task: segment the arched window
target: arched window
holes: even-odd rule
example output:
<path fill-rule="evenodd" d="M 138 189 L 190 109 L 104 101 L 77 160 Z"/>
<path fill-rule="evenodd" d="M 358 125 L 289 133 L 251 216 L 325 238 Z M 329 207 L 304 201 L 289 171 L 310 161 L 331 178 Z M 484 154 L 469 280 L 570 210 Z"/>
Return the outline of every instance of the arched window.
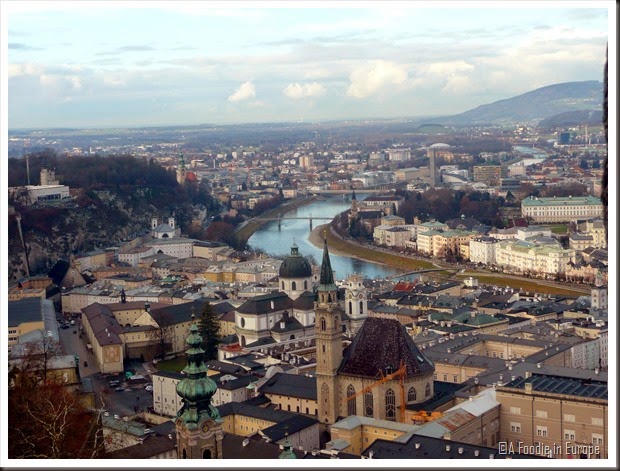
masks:
<path fill-rule="evenodd" d="M 349 398 L 355 395 L 355 389 L 353 385 L 349 384 L 346 391 L 347 399 L 347 415 L 351 416 L 352 415 L 357 415 L 356 403 L 356 399 L 350 399 L 349 401 Z"/>
<path fill-rule="evenodd" d="M 285 282 L 283 281 L 282 280 L 281 284 L 283 291 L 285 288 Z"/>
<path fill-rule="evenodd" d="M 308 284 L 307 280 L 304 280 L 304 290 L 307 290 L 308 288 Z"/>
<path fill-rule="evenodd" d="M 291 284 L 291 288 L 294 292 L 296 289 L 296 283 L 294 280 Z"/>
<path fill-rule="evenodd" d="M 295 335 L 290 335 L 289 341 L 290 340 L 291 340 L 295 339 Z"/>
<path fill-rule="evenodd" d="M 407 401 L 408 402 L 415 402 L 417 399 L 417 393 L 415 388 L 413 387 L 412 387 L 408 390 Z"/>
<path fill-rule="evenodd" d="M 359 308 L 360 314 L 363 314 L 364 310 L 363 305 L 363 301 L 360 301 L 359 304 Z"/>
<path fill-rule="evenodd" d="M 352 314 L 352 303 L 353 302 L 349 301 L 349 314 Z"/>
<path fill-rule="evenodd" d="M 241 346 L 245 346 L 246 345 L 246 341 L 245 336 L 242 336 L 241 339 Z"/>
<path fill-rule="evenodd" d="M 240 324 L 243 329 L 245 326 L 245 320 L 244 318 L 240 318 Z"/>
<path fill-rule="evenodd" d="M 386 409 L 386 420 L 390 420 L 395 421 L 396 416 L 395 395 L 394 391 L 392 389 L 388 389 L 386 393 L 385 399 Z"/>
<path fill-rule="evenodd" d="M 373 404 L 373 396 L 372 391 L 367 391 L 364 395 L 364 415 L 367 417 L 373 417 L 374 415 Z"/>
<path fill-rule="evenodd" d="M 326 330 L 326 322 L 325 318 L 321 318 L 321 330 L 324 331 Z"/>
<path fill-rule="evenodd" d="M 211 459 L 212 455 L 211 454 L 211 450 L 207 449 L 206 448 L 203 452 L 203 459 Z"/>
<path fill-rule="evenodd" d="M 425 397 L 429 397 L 431 394 L 431 388 L 429 383 L 426 384 L 425 393 Z"/>

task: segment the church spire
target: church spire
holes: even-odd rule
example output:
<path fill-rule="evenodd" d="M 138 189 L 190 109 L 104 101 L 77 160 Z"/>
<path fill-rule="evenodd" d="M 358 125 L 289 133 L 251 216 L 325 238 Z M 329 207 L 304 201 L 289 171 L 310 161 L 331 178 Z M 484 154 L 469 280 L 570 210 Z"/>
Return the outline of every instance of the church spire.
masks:
<path fill-rule="evenodd" d="M 324 291 L 333 291 L 337 289 L 334 280 L 333 271 L 331 265 L 328 249 L 327 240 L 325 235 L 324 243 L 324 247 L 322 263 L 321 267 L 319 285 L 318 289 Z"/>
<path fill-rule="evenodd" d="M 204 419 L 212 419 L 217 422 L 222 421 L 219 412 L 210 402 L 217 389 L 216 383 L 207 376 L 208 369 L 204 362 L 204 351 L 200 346 L 203 338 L 198 334 L 198 327 L 194 321 L 190 327 L 190 333 L 186 340 L 187 348 L 186 352 L 187 358 L 187 364 L 183 370 L 185 377 L 177 384 L 176 391 L 182 399 L 183 404 L 177 415 L 188 429 L 196 428 Z"/>

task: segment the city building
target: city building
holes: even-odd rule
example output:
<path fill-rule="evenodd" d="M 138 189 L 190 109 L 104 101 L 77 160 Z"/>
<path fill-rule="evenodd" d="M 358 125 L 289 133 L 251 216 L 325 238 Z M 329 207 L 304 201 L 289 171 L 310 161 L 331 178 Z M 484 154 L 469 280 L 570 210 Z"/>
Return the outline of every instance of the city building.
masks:
<path fill-rule="evenodd" d="M 556 244 L 542 244 L 525 241 L 514 241 L 506 240 L 498 243 L 495 247 L 495 256 L 497 265 L 523 273 L 537 273 L 553 275 L 560 273 L 564 273 L 570 268 L 569 263 L 574 262 L 575 256 L 575 251 L 571 249 L 564 249 L 560 246 Z"/>
<path fill-rule="evenodd" d="M 571 196 L 565 197 L 554 197 L 544 198 L 531 196 L 522 200 L 521 205 L 521 211 L 522 217 L 531 219 L 534 223 L 564 223 L 583 219 L 596 218 L 600 218 L 602 214 L 602 203 L 600 199 L 592 196 L 576 197 Z"/>
<path fill-rule="evenodd" d="M 596 373 L 592 378 L 584 379 L 546 374 L 529 373 L 515 378 L 503 385 L 496 388 L 496 396 L 501 405 L 500 412 L 501 440 L 508 443 L 521 444 L 537 455 L 552 458 L 608 458 L 608 388 L 606 378 L 596 379 Z"/>

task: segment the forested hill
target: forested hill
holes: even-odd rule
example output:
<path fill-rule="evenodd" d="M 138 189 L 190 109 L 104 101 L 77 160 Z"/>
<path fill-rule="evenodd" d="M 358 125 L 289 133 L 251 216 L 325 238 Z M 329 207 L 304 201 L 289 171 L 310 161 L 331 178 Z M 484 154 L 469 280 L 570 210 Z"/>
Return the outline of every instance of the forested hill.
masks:
<path fill-rule="evenodd" d="M 30 263 L 33 272 L 39 272 L 59 258 L 68 258 L 70 254 L 111 246 L 149 228 L 151 217 L 167 217 L 173 214 L 183 231 L 192 235 L 190 231 L 193 210 L 196 205 L 203 205 L 209 210 L 214 208 L 215 203 L 204 185 L 178 185 L 173 171 L 168 171 L 154 160 L 148 160 L 125 155 L 101 157 L 60 157 L 53 151 L 47 150 L 29 155 L 30 177 L 31 184 L 39 184 L 40 168 L 55 169 L 56 177 L 60 183 L 69 186 L 75 197 L 71 204 L 48 207 L 31 207 L 15 199 L 9 199 L 9 206 L 21 215 L 24 238 L 31 250 Z M 15 277 L 23 276 L 25 260 L 19 239 L 14 212 L 9 211 L 9 272 Z M 9 186 L 22 186 L 27 184 L 26 158 L 9 159 L 8 172 Z"/>

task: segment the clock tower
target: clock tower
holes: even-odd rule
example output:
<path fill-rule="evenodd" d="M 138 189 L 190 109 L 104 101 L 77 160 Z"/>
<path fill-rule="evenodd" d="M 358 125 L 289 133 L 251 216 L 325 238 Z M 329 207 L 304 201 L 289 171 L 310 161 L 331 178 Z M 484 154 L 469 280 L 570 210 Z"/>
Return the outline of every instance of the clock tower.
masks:
<path fill-rule="evenodd" d="M 353 336 L 358 332 L 367 316 L 367 296 L 366 289 L 363 283 L 363 276 L 359 274 L 354 274 L 347 277 L 345 284 L 345 313 L 350 317 L 351 332 Z"/>
<path fill-rule="evenodd" d="M 176 390 L 183 404 L 177 415 L 176 421 L 177 445 L 178 458 L 187 459 L 222 459 L 222 445 L 223 433 L 221 425 L 222 421 L 218 410 L 210 402 L 217 389 L 216 383 L 206 375 L 208 370 L 203 358 L 204 351 L 200 346 L 203 338 L 198 334 L 198 328 L 195 322 L 190 326 L 190 333 L 186 340 L 187 348 L 187 364 L 183 371 L 186 377 L 178 383 Z"/>

